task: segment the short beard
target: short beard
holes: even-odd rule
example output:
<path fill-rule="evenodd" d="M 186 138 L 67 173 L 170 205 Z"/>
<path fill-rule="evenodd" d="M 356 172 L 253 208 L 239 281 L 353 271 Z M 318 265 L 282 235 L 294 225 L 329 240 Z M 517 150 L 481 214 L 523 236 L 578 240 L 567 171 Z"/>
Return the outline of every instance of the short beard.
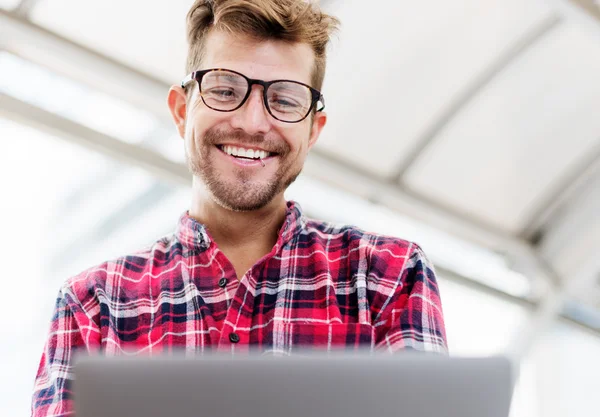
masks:
<path fill-rule="evenodd" d="M 284 191 L 294 182 L 301 172 L 301 167 L 286 175 L 287 168 L 284 164 L 290 152 L 289 146 L 284 142 L 268 142 L 263 135 L 247 135 L 240 131 L 236 131 L 229 133 L 216 131 L 215 129 L 211 129 L 206 132 L 201 143 L 192 143 L 193 154 L 190 155 L 186 146 L 186 159 L 188 167 L 192 174 L 202 180 L 215 202 L 222 207 L 232 211 L 243 212 L 253 211 L 261 209 L 268 205 L 278 194 Z M 235 168 L 238 184 L 231 186 L 220 178 L 209 157 L 212 147 L 226 139 L 233 139 L 240 144 L 251 145 L 258 145 L 278 154 L 280 165 L 273 178 L 266 183 L 253 183 L 245 169 Z"/>

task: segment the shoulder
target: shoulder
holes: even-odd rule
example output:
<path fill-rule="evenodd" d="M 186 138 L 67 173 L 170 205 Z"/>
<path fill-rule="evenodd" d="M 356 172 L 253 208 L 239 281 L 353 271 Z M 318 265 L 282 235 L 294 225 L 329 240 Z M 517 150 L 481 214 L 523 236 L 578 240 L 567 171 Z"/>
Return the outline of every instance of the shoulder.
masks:
<path fill-rule="evenodd" d="M 337 246 L 359 249 L 360 253 L 372 262 L 379 263 L 396 264 L 407 265 L 418 258 L 425 257 L 424 252 L 418 244 L 398 237 L 366 231 L 358 227 L 351 225 L 334 223 L 311 219 L 306 219 L 305 233 L 309 240 L 326 242 L 329 248 Z"/>
<path fill-rule="evenodd" d="M 304 236 L 305 244 L 320 246 L 327 249 L 327 253 L 338 252 L 347 254 L 353 258 L 357 258 L 361 261 L 365 261 L 368 266 L 368 273 L 377 276 L 399 276 L 407 268 L 414 267 L 420 260 L 425 264 L 430 264 L 422 248 L 416 243 L 399 237 L 366 231 L 358 227 L 345 224 L 338 224 L 310 219 L 306 219 L 306 224 Z"/>
<path fill-rule="evenodd" d="M 332 257 L 338 259 L 343 256 L 348 258 L 355 274 L 366 276 L 368 290 L 379 298 L 382 306 L 389 297 L 399 296 L 403 293 L 420 291 L 423 286 L 437 291 L 437 287 L 434 267 L 422 248 L 418 243 L 394 236 L 371 232 L 349 225 L 339 225 L 310 219 L 306 224 L 307 243 L 320 246 L 320 250 L 329 254 L 334 253 L 340 257 Z"/>
<path fill-rule="evenodd" d="M 180 243 L 172 235 L 161 238 L 146 247 L 106 261 L 88 268 L 65 280 L 61 288 L 61 296 L 71 299 L 82 306 L 94 299 L 104 298 L 107 293 L 115 294 L 120 292 L 124 295 L 142 285 L 153 274 L 171 264 L 175 264 L 181 257 L 184 249 Z M 124 291 L 113 291 L 117 288 Z"/>

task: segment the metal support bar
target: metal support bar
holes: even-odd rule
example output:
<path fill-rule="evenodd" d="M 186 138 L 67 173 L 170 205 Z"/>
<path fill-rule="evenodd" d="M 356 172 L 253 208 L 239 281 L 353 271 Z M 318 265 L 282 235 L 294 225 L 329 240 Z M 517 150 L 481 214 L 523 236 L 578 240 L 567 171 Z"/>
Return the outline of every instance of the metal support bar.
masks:
<path fill-rule="evenodd" d="M 582 3 L 587 2 L 589 3 L 589 0 L 545 0 L 548 5 L 558 12 L 569 22 L 576 25 L 581 30 L 586 32 L 586 34 L 594 36 L 600 41 L 600 25 L 595 14 L 590 13 L 588 8 L 582 7 Z"/>
<path fill-rule="evenodd" d="M 19 16 L 23 18 L 27 18 L 30 14 L 31 12 L 40 1 L 41 0 L 21 0 L 21 1 L 12 11 L 12 13 L 14 13 Z"/>
<path fill-rule="evenodd" d="M 577 164 L 571 172 L 566 174 L 563 178 L 545 198 L 543 204 L 539 204 L 539 209 L 534 213 L 526 223 L 529 226 L 520 234 L 523 239 L 530 239 L 537 234 L 540 229 L 554 217 L 569 200 L 573 198 L 586 183 L 600 174 L 600 140 L 597 146 L 583 158 L 584 160 Z"/>
<path fill-rule="evenodd" d="M 166 103 L 167 92 L 170 86 L 166 83 L 91 50 L 34 24 L 10 12 L 0 9 L 0 48 L 65 75 L 98 90 L 123 100 L 151 113 L 167 126 L 172 122 Z"/>
<path fill-rule="evenodd" d="M 587 12 L 591 16 L 598 20 L 600 24 L 600 1 L 596 0 L 570 0 L 571 2 L 576 4 Z"/>
<path fill-rule="evenodd" d="M 27 103 L 18 100 L 10 96 L 0 93 L 0 115 L 22 124 L 27 125 L 56 137 L 64 139 L 124 163 L 142 168 L 166 180 L 185 185 L 191 185 L 191 176 L 185 164 L 174 162 L 151 150 L 127 143 L 96 131 Z"/>

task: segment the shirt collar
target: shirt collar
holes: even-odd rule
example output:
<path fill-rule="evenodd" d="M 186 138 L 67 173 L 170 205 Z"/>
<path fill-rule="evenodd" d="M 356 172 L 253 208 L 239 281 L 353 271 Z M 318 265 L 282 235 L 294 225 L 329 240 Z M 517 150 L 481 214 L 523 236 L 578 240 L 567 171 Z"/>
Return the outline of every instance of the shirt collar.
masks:
<path fill-rule="evenodd" d="M 175 232 L 175 236 L 177 240 L 190 249 L 205 250 L 211 245 L 212 239 L 206 228 L 206 226 L 189 216 L 189 212 L 187 211 L 181 215 L 177 224 Z M 278 248 L 282 246 L 303 230 L 306 224 L 306 220 L 303 215 L 300 205 L 294 201 L 288 201 L 285 219 L 283 224 L 279 231 L 279 236 L 276 245 Z"/>

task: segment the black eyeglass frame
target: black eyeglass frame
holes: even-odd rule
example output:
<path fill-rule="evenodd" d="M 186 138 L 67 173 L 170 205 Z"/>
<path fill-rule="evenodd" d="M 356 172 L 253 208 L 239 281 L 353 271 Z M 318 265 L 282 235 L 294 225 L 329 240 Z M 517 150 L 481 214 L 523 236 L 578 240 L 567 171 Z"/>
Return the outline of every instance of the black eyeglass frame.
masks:
<path fill-rule="evenodd" d="M 265 107 L 270 115 L 277 120 L 286 123 L 298 123 L 306 119 L 319 101 L 323 105 L 315 111 L 319 112 L 325 109 L 325 102 L 322 93 L 308 85 L 294 80 L 280 79 L 270 81 L 266 81 L 257 79 L 252 79 L 236 71 L 222 68 L 214 68 L 196 71 L 188 75 L 181 83 L 181 87 L 185 89 L 192 81 L 197 81 L 201 98 L 205 105 L 213 110 L 221 112 L 231 112 L 240 108 L 244 105 L 251 93 L 253 85 L 261 85 L 263 88 L 263 99 Z M 201 84 L 203 78 L 208 72 L 221 71 L 233 73 L 242 77 L 247 81 L 248 85 L 247 93 L 238 106 L 232 109 L 228 110 L 217 109 L 207 104 L 202 95 Z M 294 121 L 288 121 L 280 119 L 273 114 L 269 105 L 267 93 L 269 87 L 273 84 L 278 82 L 288 82 L 298 84 L 309 88 L 312 95 L 311 104 L 306 114 L 300 120 Z"/>

